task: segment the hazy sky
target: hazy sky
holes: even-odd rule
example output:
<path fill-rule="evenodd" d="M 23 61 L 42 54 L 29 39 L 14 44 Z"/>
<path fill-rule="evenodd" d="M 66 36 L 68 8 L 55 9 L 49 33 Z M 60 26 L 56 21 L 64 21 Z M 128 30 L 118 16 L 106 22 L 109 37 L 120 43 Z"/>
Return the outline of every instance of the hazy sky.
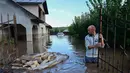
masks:
<path fill-rule="evenodd" d="M 72 23 L 72 19 L 75 17 L 73 16 L 77 16 L 81 15 L 82 12 L 88 12 L 88 9 L 85 2 L 87 0 L 46 0 L 47 2 L 49 13 L 49 15 L 46 15 L 46 22 L 53 27 L 55 27 L 68 26 Z"/>

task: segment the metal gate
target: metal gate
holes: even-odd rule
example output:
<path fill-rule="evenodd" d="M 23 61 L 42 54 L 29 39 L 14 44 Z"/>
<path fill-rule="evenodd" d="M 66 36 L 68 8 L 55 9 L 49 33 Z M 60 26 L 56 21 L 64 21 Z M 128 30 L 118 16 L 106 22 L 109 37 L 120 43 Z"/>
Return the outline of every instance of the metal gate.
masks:
<path fill-rule="evenodd" d="M 107 23 L 106 36 L 106 41 L 108 41 L 109 34 L 108 36 L 109 31 L 108 33 L 109 28 L 113 28 L 112 27 L 114 28 L 114 45 L 113 43 L 114 47 L 113 48 L 108 45 L 108 43 L 106 43 L 106 47 L 101 49 L 101 47 L 99 50 L 98 55 L 98 59 L 97 68 L 98 66 L 100 70 L 104 71 L 104 73 L 130 73 L 130 65 L 129 67 L 130 58 L 128 54 L 127 52 L 126 54 L 126 45 L 125 47 L 126 43 L 126 33 L 130 28 L 127 28 L 127 25 L 130 24 L 130 22 L 127 20 L 120 20 L 124 25 L 125 23 L 124 27 L 122 27 L 116 24 L 117 20 L 114 21 L 116 22 L 112 25 L 114 26 L 109 26 Z M 123 30 L 124 32 L 124 42 L 123 46 L 121 45 L 120 44 L 120 48 L 116 49 L 116 44 L 117 40 L 115 39 L 119 36 L 116 35 L 117 29 Z M 127 16 L 126 17 L 127 19 Z M 110 50 L 112 51 L 109 51 Z"/>

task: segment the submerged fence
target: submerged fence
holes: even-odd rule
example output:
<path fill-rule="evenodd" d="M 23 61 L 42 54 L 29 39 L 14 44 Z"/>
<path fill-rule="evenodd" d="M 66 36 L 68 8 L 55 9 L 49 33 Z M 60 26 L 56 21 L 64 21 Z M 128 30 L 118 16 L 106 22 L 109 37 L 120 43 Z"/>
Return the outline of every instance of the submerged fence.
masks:
<path fill-rule="evenodd" d="M 16 17 L 14 14 L 12 18 L 11 19 L 11 15 L 10 17 L 8 13 L 7 16 L 0 15 L 1 16 L 0 20 L 1 18 L 0 23 L 0 67 L 4 67 L 10 64 L 10 63 L 13 59 L 17 57 L 17 50 L 18 52 L 17 43 L 17 28 L 16 21 Z M 6 18 L 8 19 L 5 19 Z"/>
<path fill-rule="evenodd" d="M 119 20 L 123 23 L 121 24 L 124 24 L 124 27 L 117 25 L 117 20 L 115 20 L 115 24 L 114 22 L 113 26 L 111 26 L 107 24 L 106 35 L 106 41 L 108 41 L 109 33 L 109 31 L 108 30 L 113 27 L 114 29 L 114 41 L 113 39 L 114 45 L 113 43 L 114 47 L 113 48 L 108 45 L 108 43 L 106 43 L 106 47 L 102 49 L 99 49 L 98 58 L 97 68 L 98 66 L 99 68 L 99 69 L 104 71 L 104 73 L 130 73 L 130 66 L 129 61 L 130 63 L 130 58 L 128 54 L 127 52 L 126 54 L 126 38 L 127 32 L 130 28 L 127 28 L 127 25 L 130 24 L 130 21 L 129 23 L 127 19 L 125 19 L 127 20 Z M 123 31 L 124 31 L 124 42 L 123 46 L 121 45 L 120 44 L 120 48 L 116 49 L 117 48 L 116 46 L 116 42 L 117 42 L 116 38 L 120 36 L 115 35 L 117 34 L 117 29 L 119 29 Z M 111 50 L 111 52 L 107 52 L 110 50 Z M 127 15 L 126 17 L 127 18 Z"/>

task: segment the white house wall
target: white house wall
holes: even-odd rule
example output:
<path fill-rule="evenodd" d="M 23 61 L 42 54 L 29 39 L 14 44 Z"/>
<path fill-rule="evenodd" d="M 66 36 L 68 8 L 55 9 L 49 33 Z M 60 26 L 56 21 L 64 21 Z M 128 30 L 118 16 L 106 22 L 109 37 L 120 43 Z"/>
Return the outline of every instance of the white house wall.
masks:
<path fill-rule="evenodd" d="M 45 21 L 45 11 L 42 4 L 39 4 L 39 6 L 41 9 L 42 10 L 41 15 L 41 20 Z"/>
<path fill-rule="evenodd" d="M 39 4 L 39 5 L 43 12 L 45 12 L 45 11 L 42 4 Z"/>
<path fill-rule="evenodd" d="M 46 33 L 46 27 L 44 23 L 40 23 L 39 26 L 39 34 L 41 34 L 45 35 Z M 43 29 L 44 30 L 41 29 L 42 27 Z"/>
<path fill-rule="evenodd" d="M 10 18 L 8 19 L 13 19 L 13 15 L 15 14 L 17 19 L 17 24 L 22 24 L 26 29 L 26 33 L 27 43 L 27 47 L 28 53 L 33 53 L 33 49 L 31 48 L 33 48 L 32 44 L 33 46 L 32 39 L 32 27 L 30 18 L 34 18 L 30 16 L 32 15 L 26 13 L 26 11 L 25 11 L 13 3 L 12 1 L 8 0 L 0 0 L 0 14 L 4 15 L 3 16 L 3 22 L 6 21 L 7 21 L 7 15 L 8 13 Z"/>
<path fill-rule="evenodd" d="M 36 16 L 39 17 L 39 14 L 38 5 L 22 5 L 22 7 L 23 7 L 30 12 Z"/>
<path fill-rule="evenodd" d="M 45 30 L 46 28 L 45 29 L 46 25 L 45 27 L 44 23 L 40 23 L 38 27 L 38 32 L 39 44 L 39 48 L 40 52 L 44 52 L 48 49 L 46 49 L 46 45 L 47 39 L 46 40 L 47 35 Z"/>
<path fill-rule="evenodd" d="M 3 22 L 7 21 L 7 14 L 9 14 L 9 19 L 12 20 L 13 18 L 14 13 L 16 15 L 17 23 L 18 24 L 20 24 L 26 28 L 26 32 L 27 46 L 27 52 L 28 54 L 32 54 L 34 52 L 33 49 L 33 40 L 32 33 L 33 35 L 32 29 L 33 25 L 38 25 L 38 24 L 31 23 L 33 22 L 29 19 L 34 19 L 34 16 L 33 16 L 25 10 L 21 8 L 17 5 L 12 2 L 13 1 L 7 0 L 0 0 L 0 14 L 4 15 L 3 16 Z M 46 50 L 42 48 L 45 48 L 46 44 L 46 39 L 40 40 L 42 38 L 40 37 L 44 37 L 42 36 L 42 32 L 41 28 L 43 28 L 43 35 L 47 35 L 48 33 L 47 34 L 47 29 L 45 25 L 42 23 L 39 24 L 38 29 L 38 38 L 40 38 L 39 40 L 41 41 L 38 42 L 44 42 L 41 44 L 39 44 L 40 48 L 38 49 L 42 49 L 40 50 L 44 51 Z M 37 14 L 39 14 L 38 10 L 38 6 L 22 6 L 32 13 L 38 17 L 39 15 Z M 14 22 L 9 22 L 12 23 Z M 1 17 L 0 19 L 1 21 Z M 1 34 L 1 30 L 0 32 Z M 45 18 L 45 15 L 44 16 Z"/>
<path fill-rule="evenodd" d="M 41 18 L 40 19 L 44 21 L 45 21 L 45 14 L 43 13 L 41 13 Z"/>

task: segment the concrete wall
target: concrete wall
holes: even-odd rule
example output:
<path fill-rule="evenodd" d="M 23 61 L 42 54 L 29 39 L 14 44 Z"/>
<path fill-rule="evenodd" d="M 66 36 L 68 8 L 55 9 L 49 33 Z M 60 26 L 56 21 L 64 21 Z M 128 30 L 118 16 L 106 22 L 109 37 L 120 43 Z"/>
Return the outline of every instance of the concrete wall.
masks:
<path fill-rule="evenodd" d="M 45 11 L 43 7 L 43 4 L 39 4 L 39 6 L 42 10 L 45 14 Z"/>
<path fill-rule="evenodd" d="M 46 33 L 49 34 L 49 30 L 50 29 L 46 28 Z"/>
<path fill-rule="evenodd" d="M 45 21 L 45 13 L 44 15 L 45 12 L 42 4 L 38 4 L 40 5 L 22 5 L 23 9 L 24 8 L 36 16 L 39 17 L 39 11 L 41 16 L 40 17 L 41 20 Z M 40 7 L 40 12 L 39 10 Z"/>
<path fill-rule="evenodd" d="M 30 12 L 36 16 L 39 17 L 39 10 L 38 5 L 22 5 L 22 7 L 23 7 Z"/>
<path fill-rule="evenodd" d="M 38 37 L 38 25 L 33 25 L 32 32 L 33 30 L 32 34 L 33 32 L 32 38 L 33 36 L 33 49 L 34 53 L 38 53 L 39 51 L 36 50 L 39 48 L 38 44 L 39 44 L 38 40 L 39 42 Z"/>
<path fill-rule="evenodd" d="M 45 11 L 42 4 L 39 4 L 39 6 L 41 10 L 41 20 L 45 21 Z"/>
<path fill-rule="evenodd" d="M 14 4 L 12 1 L 8 0 L 0 0 L 0 14 L 4 15 L 3 16 L 3 22 L 7 21 L 7 14 L 9 14 L 9 19 L 12 20 L 13 19 L 13 15 L 15 14 L 17 19 L 17 24 L 21 24 L 26 28 L 26 32 L 27 36 L 26 34 L 27 42 L 27 47 L 28 53 L 33 53 L 33 49 L 31 48 L 33 48 L 32 44 L 33 46 L 32 39 L 32 27 L 31 20 L 30 19 L 35 17 L 31 16 L 32 15 L 26 12 L 28 11 L 26 11 L 18 6 L 19 5 Z M 9 22 L 12 23 L 14 22 Z M 1 21 L 1 17 L 0 19 Z"/>
<path fill-rule="evenodd" d="M 46 28 L 45 24 L 41 23 L 39 25 L 39 32 L 37 33 L 41 34 L 40 37 L 41 35 L 42 37 L 42 33 L 44 35 L 46 35 Z M 42 30 L 42 28 L 43 28 L 43 29 Z"/>
<path fill-rule="evenodd" d="M 42 52 L 47 51 L 47 50 L 46 46 L 49 40 L 48 39 L 49 37 L 46 26 L 45 27 L 45 23 L 40 23 L 38 27 L 38 32 L 39 44 L 39 48 L 40 52 Z"/>
<path fill-rule="evenodd" d="M 41 16 L 41 18 L 40 19 L 44 21 L 45 21 L 45 15 L 42 11 Z"/>

